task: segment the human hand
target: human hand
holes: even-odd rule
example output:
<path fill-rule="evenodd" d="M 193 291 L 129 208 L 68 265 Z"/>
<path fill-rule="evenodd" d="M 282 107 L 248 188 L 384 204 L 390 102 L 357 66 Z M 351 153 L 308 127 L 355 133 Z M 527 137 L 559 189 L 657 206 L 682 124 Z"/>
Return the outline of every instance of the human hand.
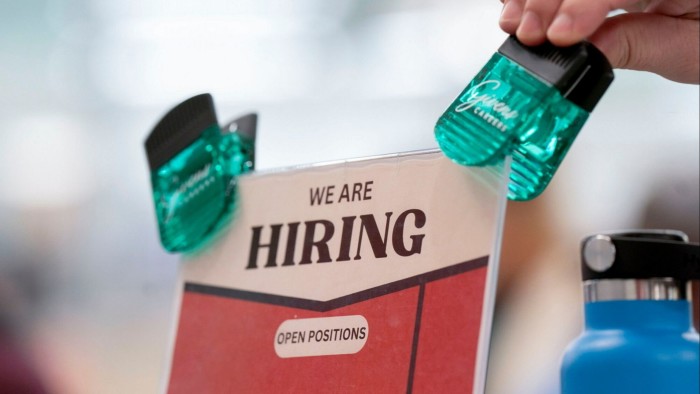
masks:
<path fill-rule="evenodd" d="M 673 81 L 700 84 L 700 2 L 696 0 L 503 0 L 504 6 L 500 19 L 500 27 L 509 34 L 515 34 L 525 45 L 536 45 L 548 40 L 558 46 L 570 46 L 586 38 L 604 53 L 613 67 L 654 72 Z M 622 9 L 628 12 L 607 18 L 608 11 Z"/>

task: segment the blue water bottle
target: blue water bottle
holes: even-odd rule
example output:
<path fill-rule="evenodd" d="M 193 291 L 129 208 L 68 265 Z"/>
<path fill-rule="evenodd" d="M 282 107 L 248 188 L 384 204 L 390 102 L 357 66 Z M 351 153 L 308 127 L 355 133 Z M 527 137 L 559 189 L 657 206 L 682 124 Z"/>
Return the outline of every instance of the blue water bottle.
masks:
<path fill-rule="evenodd" d="M 581 254 L 585 304 L 585 330 L 568 348 L 563 359 L 561 373 L 562 394 L 622 394 L 627 393 L 700 394 L 700 351 L 698 333 L 692 326 L 690 300 L 690 280 L 700 279 L 699 245 L 688 242 L 687 236 L 682 231 L 655 230 L 595 235 L 583 240 Z"/>

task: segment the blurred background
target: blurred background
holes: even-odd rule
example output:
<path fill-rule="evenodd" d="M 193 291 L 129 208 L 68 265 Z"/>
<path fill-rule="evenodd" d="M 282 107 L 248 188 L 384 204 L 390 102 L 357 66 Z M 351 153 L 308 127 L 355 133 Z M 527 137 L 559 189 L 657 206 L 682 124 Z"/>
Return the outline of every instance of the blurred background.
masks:
<path fill-rule="evenodd" d="M 437 118 L 507 37 L 497 26 L 500 1 L 452 0 L 202 0 L 0 0 L 0 374 L 14 378 L 0 382 L 0 391 L 8 391 L 12 380 L 54 393 L 151 393 L 161 391 L 174 306 L 177 258 L 159 247 L 143 141 L 158 119 L 175 104 L 198 93 L 212 92 L 221 123 L 253 109 L 260 113 L 256 167 L 262 169 L 435 147 L 432 130 Z M 578 251 L 580 238 L 596 231 L 636 227 L 668 227 L 684 230 L 698 242 L 699 87 L 674 83 L 652 74 L 618 70 L 613 84 L 596 108 L 547 192 L 533 202 L 509 204 L 489 382 L 489 393 L 544 393 L 556 391 L 559 358 L 566 343 L 579 333 L 581 322 Z"/>

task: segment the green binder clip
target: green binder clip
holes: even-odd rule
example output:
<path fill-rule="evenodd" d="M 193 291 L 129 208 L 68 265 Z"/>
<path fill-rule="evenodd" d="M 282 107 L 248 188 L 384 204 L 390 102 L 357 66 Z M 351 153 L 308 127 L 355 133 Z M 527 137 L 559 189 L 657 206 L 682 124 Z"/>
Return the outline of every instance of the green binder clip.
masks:
<path fill-rule="evenodd" d="M 231 218 L 237 202 L 237 176 L 254 169 L 254 150 L 257 120 L 257 114 L 248 114 L 237 119 L 222 128 L 218 123 L 211 94 L 202 94 L 184 101 L 166 114 L 158 123 L 145 141 L 145 147 L 149 163 L 155 208 L 162 245 L 170 252 L 193 252 L 209 241 Z"/>
<path fill-rule="evenodd" d="M 534 47 L 523 46 L 514 36 L 510 36 L 489 61 L 440 118 L 435 126 L 435 133 L 439 146 L 448 157 L 460 164 L 470 166 L 482 166 L 501 162 L 507 154 L 512 156 L 508 198 L 514 200 L 530 200 L 539 195 L 547 186 L 589 115 L 614 78 L 610 64 L 601 52 L 590 43 L 584 42 L 563 49 L 549 44 Z"/>

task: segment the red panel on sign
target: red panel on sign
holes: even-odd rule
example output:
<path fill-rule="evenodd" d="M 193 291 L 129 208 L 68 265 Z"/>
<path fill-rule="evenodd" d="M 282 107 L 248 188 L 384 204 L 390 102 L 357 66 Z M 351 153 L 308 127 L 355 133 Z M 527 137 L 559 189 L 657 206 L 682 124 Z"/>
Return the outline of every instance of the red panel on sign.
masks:
<path fill-rule="evenodd" d="M 190 291 L 184 291 L 169 387 L 170 393 L 238 393 L 317 392 L 321 393 L 406 392 L 411 386 L 414 392 L 468 392 L 471 388 L 476 353 L 486 266 L 475 269 L 324 312 L 319 312 Z M 286 320 L 352 315 L 363 315 L 368 324 L 367 341 L 362 349 L 354 354 L 288 358 L 279 358 L 274 349 L 276 329 Z M 420 337 L 413 336 L 417 327 L 420 331 Z M 420 310 L 420 320 L 415 320 Z"/>

